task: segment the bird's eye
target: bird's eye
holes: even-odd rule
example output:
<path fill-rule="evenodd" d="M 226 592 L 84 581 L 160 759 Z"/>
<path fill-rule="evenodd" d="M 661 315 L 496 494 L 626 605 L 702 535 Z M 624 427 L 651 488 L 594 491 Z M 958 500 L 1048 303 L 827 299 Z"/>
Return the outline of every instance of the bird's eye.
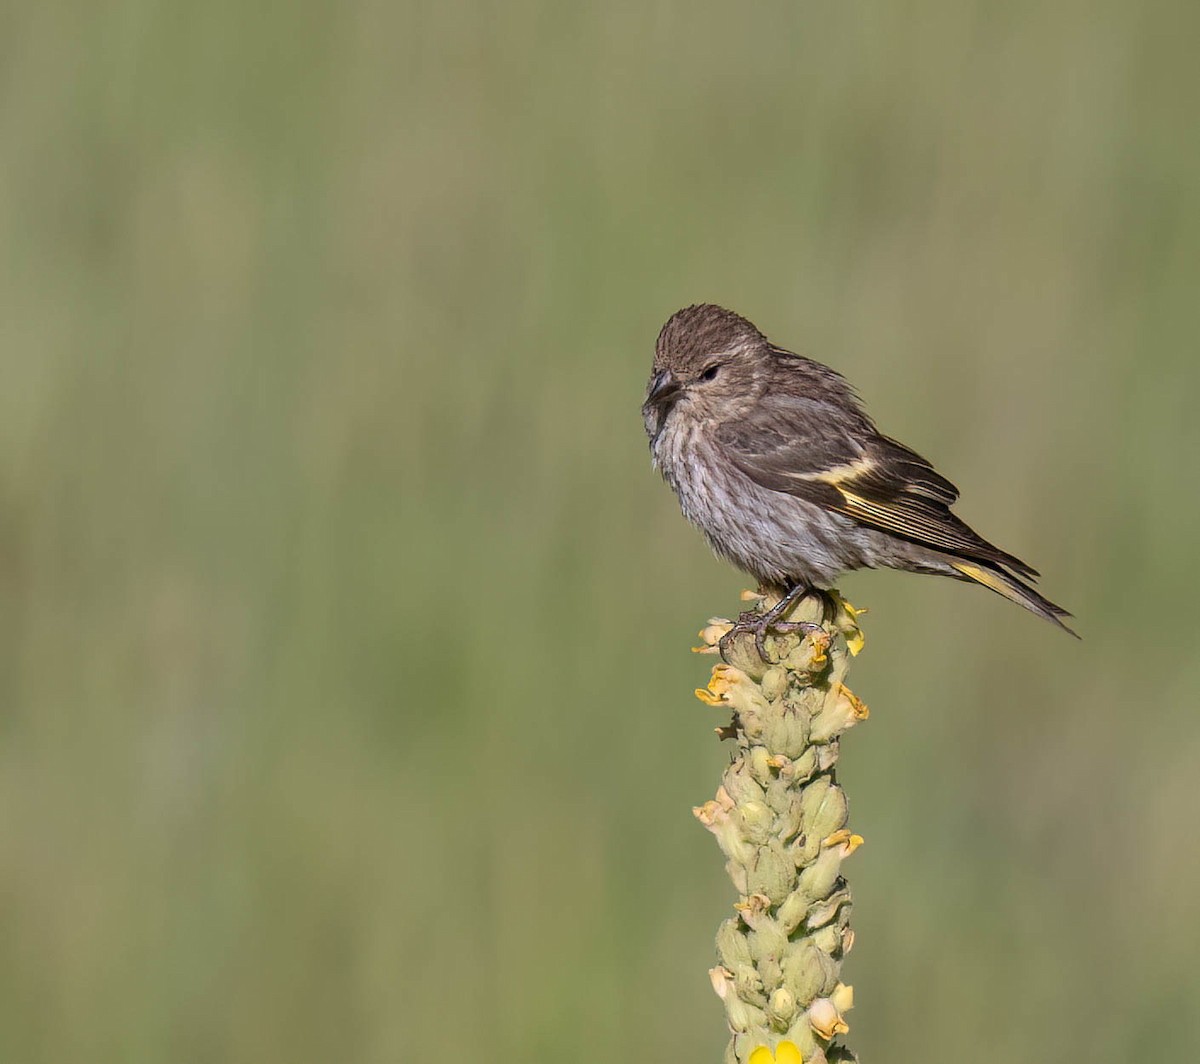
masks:
<path fill-rule="evenodd" d="M 717 375 L 720 368 L 719 364 L 714 364 L 705 368 L 700 375 L 700 380 L 707 382 L 711 381 L 716 378 Z"/>

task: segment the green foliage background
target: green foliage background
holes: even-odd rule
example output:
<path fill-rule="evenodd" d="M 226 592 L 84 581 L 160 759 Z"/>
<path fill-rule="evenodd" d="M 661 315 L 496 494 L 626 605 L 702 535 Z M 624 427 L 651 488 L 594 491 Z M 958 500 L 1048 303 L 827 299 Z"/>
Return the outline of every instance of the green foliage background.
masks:
<path fill-rule="evenodd" d="M 719 300 L 851 377 L 884 429 L 929 455 L 964 488 L 962 515 L 1043 570 L 1045 590 L 1077 613 L 1080 645 L 982 590 L 890 573 L 852 575 L 843 590 L 872 611 L 854 686 L 875 712 L 848 740 L 843 775 L 866 846 L 852 860 L 858 943 L 846 969 L 859 994 L 851 1041 L 868 1062 L 1191 1060 L 1200 1055 L 1197 644 L 1200 143 L 1195 126 L 1200 6 L 1162 2 L 654 3 L 86 2 L 50 0 L 0 12 L 0 1056 L 11 1062 L 508 1062 L 718 1060 L 725 1032 L 707 980 L 713 931 L 732 899 L 715 845 L 691 820 L 727 757 L 710 732 L 720 720 L 690 697 L 709 665 L 686 650 L 704 618 L 736 610 L 741 578 L 714 560 L 651 471 L 637 411 L 658 325 L 683 303 Z"/>

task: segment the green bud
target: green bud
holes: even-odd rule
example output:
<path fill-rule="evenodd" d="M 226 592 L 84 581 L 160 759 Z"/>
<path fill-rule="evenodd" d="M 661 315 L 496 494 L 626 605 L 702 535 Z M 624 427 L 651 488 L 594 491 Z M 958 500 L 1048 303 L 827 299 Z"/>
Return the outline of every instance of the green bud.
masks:
<path fill-rule="evenodd" d="M 764 745 L 755 745 L 750 749 L 746 758 L 747 768 L 750 776 L 764 788 L 776 777 L 770 762 L 771 753 Z"/>
<path fill-rule="evenodd" d="M 771 829 L 775 818 L 770 808 L 761 801 L 749 801 L 739 805 L 736 811 L 744 838 L 750 843 L 756 845 L 765 845 L 771 834 Z"/>
<path fill-rule="evenodd" d="M 783 696 L 789 687 L 789 678 L 787 670 L 779 666 L 772 666 L 766 670 L 761 681 L 762 691 L 767 700 L 773 703 Z"/>
<path fill-rule="evenodd" d="M 777 919 L 784 932 L 790 936 L 800 925 L 804 919 L 811 903 L 809 899 L 800 891 L 793 891 L 780 905 L 777 911 Z"/>
<path fill-rule="evenodd" d="M 799 882 L 799 889 L 814 900 L 826 897 L 833 889 L 839 877 L 842 858 L 839 847 L 827 847 L 822 850 L 816 861 L 802 871 Z"/>
<path fill-rule="evenodd" d="M 764 639 L 768 658 L 773 661 L 782 663 L 789 660 L 796 650 L 802 646 L 803 638 L 799 633 L 793 632 L 778 633 L 770 631 Z"/>
<path fill-rule="evenodd" d="M 731 971 L 742 965 L 749 965 L 753 963 L 748 942 L 745 934 L 741 929 L 739 919 L 730 918 L 722 922 L 718 930 L 716 941 L 718 956 L 722 964 Z"/>
<path fill-rule="evenodd" d="M 773 955 L 763 957 L 758 964 L 758 970 L 763 982 L 764 989 L 769 992 L 774 991 L 782 984 L 782 970 L 780 957 Z"/>
<path fill-rule="evenodd" d="M 764 795 L 764 788 L 753 776 L 747 763 L 746 757 L 742 756 L 733 762 L 726 770 L 721 783 L 733 802 L 738 805 L 756 801 L 762 802 Z"/>
<path fill-rule="evenodd" d="M 807 716 L 803 712 L 789 711 L 785 708 L 783 713 L 772 715 L 765 723 L 763 733 L 763 742 L 773 752 L 782 754 L 793 759 L 800 757 L 809 745 L 809 724 Z"/>
<path fill-rule="evenodd" d="M 798 836 L 792 844 L 791 849 L 792 858 L 797 868 L 803 868 L 815 861 L 821 852 L 821 840 L 813 831 Z"/>
<path fill-rule="evenodd" d="M 789 946 L 788 937 L 775 921 L 765 921 L 756 929 L 748 934 L 749 951 L 754 962 L 760 962 L 769 957 L 781 957 Z"/>
<path fill-rule="evenodd" d="M 797 1011 L 797 1003 L 793 994 L 785 987 L 780 987 L 771 994 L 767 1005 L 766 1012 L 768 1020 L 780 1031 L 786 1031 Z"/>
<path fill-rule="evenodd" d="M 758 681 L 764 676 L 768 666 L 759 655 L 753 634 L 739 630 L 724 640 L 721 649 L 721 655 L 724 661 L 745 673 L 752 679 Z"/>
<path fill-rule="evenodd" d="M 795 944 L 782 964 L 783 985 L 792 993 L 797 1001 L 807 1003 L 830 991 L 837 982 L 840 965 L 808 940 L 803 940 Z"/>
<path fill-rule="evenodd" d="M 827 669 L 829 661 L 827 650 L 829 642 L 828 636 L 817 634 L 810 634 L 801 639 L 785 658 L 784 663 L 793 673 L 797 673 L 811 684 L 812 680 Z"/>
<path fill-rule="evenodd" d="M 773 808 L 780 810 L 776 823 L 777 834 L 781 841 L 789 842 L 802 830 L 804 812 L 800 796 L 781 781 L 776 781 L 780 789 L 774 786 L 767 788 L 767 798 Z"/>
<path fill-rule="evenodd" d="M 816 779 L 805 788 L 802 797 L 806 834 L 813 835 L 819 841 L 845 826 L 848 814 L 848 808 L 844 792 L 825 775 Z"/>
<path fill-rule="evenodd" d="M 767 1004 L 767 997 L 764 992 L 762 978 L 754 967 L 749 965 L 739 967 L 734 973 L 734 991 L 740 999 L 760 1008 L 765 1008 Z"/>
<path fill-rule="evenodd" d="M 739 713 L 738 720 L 742 736 L 739 741 L 744 742 L 760 743 L 765 729 L 765 721 L 762 715 L 753 711 Z"/>
<path fill-rule="evenodd" d="M 842 947 L 842 930 L 834 924 L 825 926 L 812 934 L 811 940 L 815 946 L 823 952 L 831 955 L 839 951 Z"/>
<path fill-rule="evenodd" d="M 760 1028 L 765 1026 L 765 1015 L 764 1011 L 744 1001 L 735 993 L 731 993 L 726 997 L 725 1002 L 727 1021 L 731 1029 L 736 1032 L 744 1032 L 756 1027 Z"/>
<path fill-rule="evenodd" d="M 793 759 L 791 769 L 793 780 L 797 783 L 801 783 L 809 779 L 817 769 L 817 748 L 811 746 L 799 758 Z"/>
<path fill-rule="evenodd" d="M 746 864 L 746 878 L 750 893 L 759 893 L 765 895 L 775 906 L 787 897 L 795 883 L 795 871 L 794 864 L 784 852 L 779 844 L 773 841 L 772 845 L 760 848 L 756 858 Z"/>

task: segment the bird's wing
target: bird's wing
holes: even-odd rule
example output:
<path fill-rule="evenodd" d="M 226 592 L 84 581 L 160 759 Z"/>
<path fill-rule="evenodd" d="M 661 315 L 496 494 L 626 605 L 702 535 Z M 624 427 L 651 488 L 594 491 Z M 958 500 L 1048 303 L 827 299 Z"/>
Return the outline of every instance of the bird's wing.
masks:
<path fill-rule="evenodd" d="M 943 553 L 1004 565 L 1029 578 L 1038 576 L 1029 566 L 983 539 L 949 510 L 959 491 L 924 458 L 890 438 L 878 434 L 870 420 L 855 405 L 789 394 L 766 395 L 747 418 L 725 425 L 720 432 L 721 447 L 739 470 L 763 487 L 796 496 L 850 517 L 862 524 Z"/>

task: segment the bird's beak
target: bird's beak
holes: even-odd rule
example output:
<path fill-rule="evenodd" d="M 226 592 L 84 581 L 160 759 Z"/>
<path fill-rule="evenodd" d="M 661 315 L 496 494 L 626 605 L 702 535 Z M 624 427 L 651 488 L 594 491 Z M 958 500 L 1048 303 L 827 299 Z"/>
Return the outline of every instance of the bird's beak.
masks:
<path fill-rule="evenodd" d="M 669 369 L 663 369 L 654 374 L 651 379 L 646 399 L 646 404 L 664 407 L 668 406 L 681 390 L 679 384 Z"/>

